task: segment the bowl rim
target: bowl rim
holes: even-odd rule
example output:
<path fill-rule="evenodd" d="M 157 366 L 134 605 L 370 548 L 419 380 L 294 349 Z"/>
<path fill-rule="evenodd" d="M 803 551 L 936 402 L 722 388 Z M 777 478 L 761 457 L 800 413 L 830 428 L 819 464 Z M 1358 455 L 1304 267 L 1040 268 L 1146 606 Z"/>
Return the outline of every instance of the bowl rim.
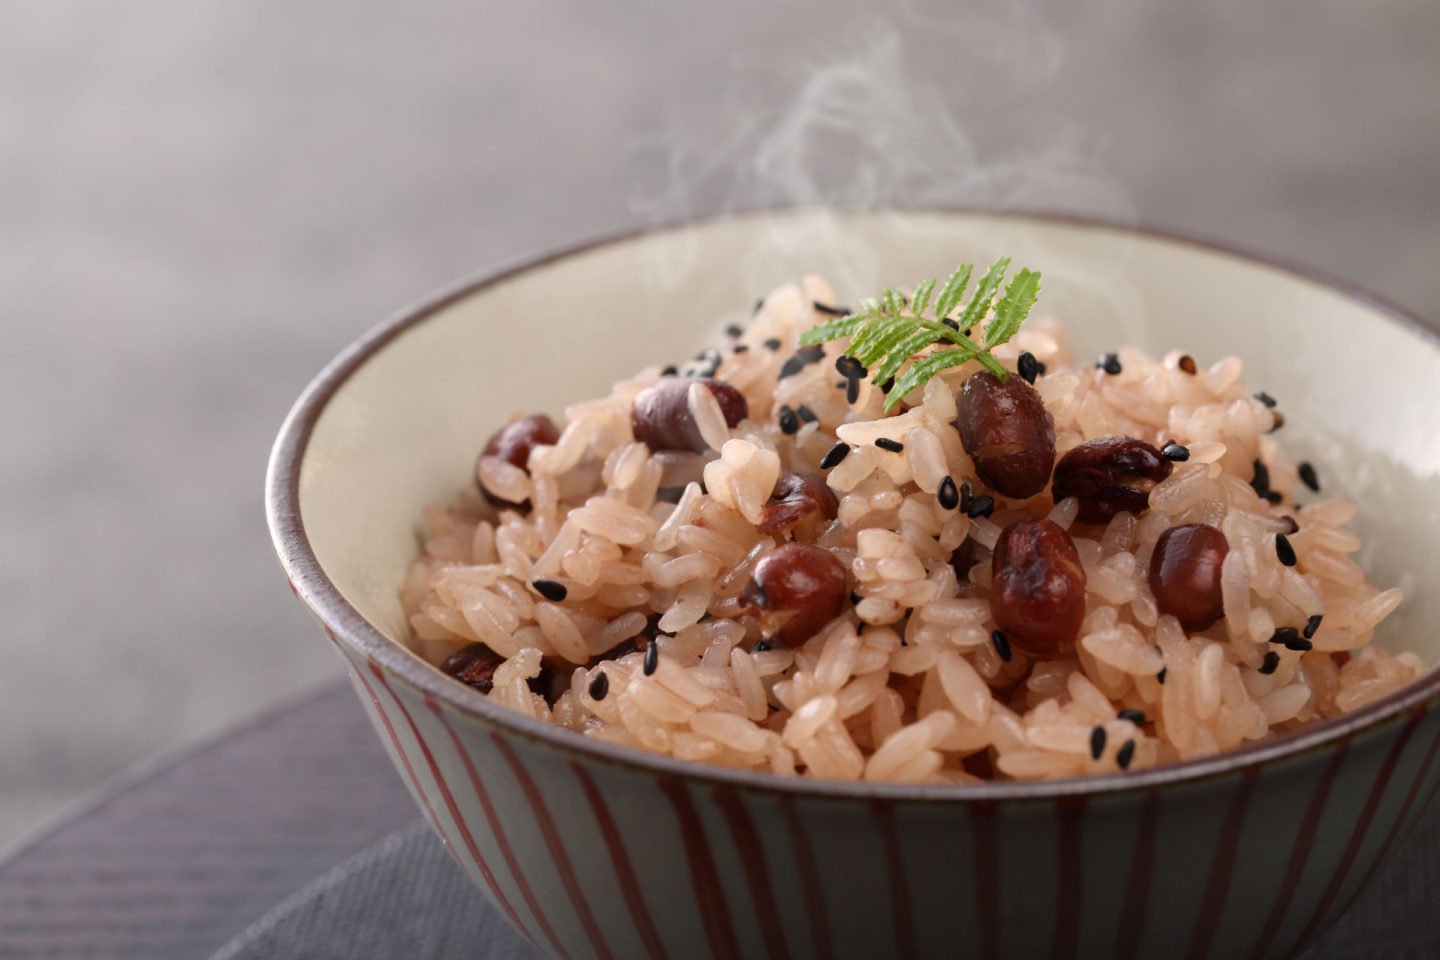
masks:
<path fill-rule="evenodd" d="M 520 256 L 476 272 L 399 311 L 348 345 L 313 378 L 288 413 L 272 448 L 266 474 L 265 509 L 273 544 L 294 592 L 334 635 L 334 639 L 391 673 L 423 697 L 431 696 L 473 719 L 581 759 L 704 784 L 807 797 L 872 801 L 1005 802 L 1125 793 L 1203 781 L 1309 753 L 1378 728 L 1406 712 L 1418 714 L 1440 697 L 1440 665 L 1402 688 L 1348 715 L 1325 720 L 1288 734 L 1207 757 L 1141 770 L 1047 780 L 933 784 L 885 783 L 780 776 L 766 772 L 714 766 L 596 740 L 521 715 L 452 680 L 407 648 L 387 637 L 348 602 L 325 573 L 309 543 L 299 505 L 300 476 L 313 429 L 331 398 L 358 369 L 392 340 L 455 303 L 496 284 L 580 254 L 658 234 L 682 232 L 726 222 L 835 213 L 862 215 L 938 215 L 1029 221 L 1130 235 L 1146 241 L 1192 248 L 1264 268 L 1342 296 L 1412 334 L 1440 347 L 1440 331 L 1410 310 L 1349 281 L 1283 257 L 1183 231 L 1086 214 L 1038 209 L 930 206 L 871 209 L 803 205 L 756 208 L 635 225 Z"/>

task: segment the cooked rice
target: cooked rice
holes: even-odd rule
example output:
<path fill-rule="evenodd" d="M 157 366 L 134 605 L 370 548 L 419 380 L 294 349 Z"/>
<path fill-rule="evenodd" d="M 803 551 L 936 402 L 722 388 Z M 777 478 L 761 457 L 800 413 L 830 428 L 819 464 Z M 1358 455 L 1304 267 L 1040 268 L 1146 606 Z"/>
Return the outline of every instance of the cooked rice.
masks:
<path fill-rule="evenodd" d="M 823 280 L 810 278 L 767 296 L 748 330 L 721 353 L 716 375 L 745 394 L 751 416 L 731 430 L 712 392 L 691 387 L 688 406 L 709 451 L 702 486 L 690 481 L 674 504 L 659 498 L 663 467 L 631 434 L 630 411 L 635 394 L 662 375 L 658 366 L 617 384 L 608 398 L 571 406 L 557 444 L 535 448 L 527 472 L 492 456 L 478 461 L 478 482 L 497 499 L 533 503 L 529 513 L 492 507 L 472 488 L 452 507 L 425 511 L 423 549 L 401 591 L 417 651 L 433 663 L 476 640 L 508 659 L 495 673 L 492 701 L 582 735 L 688 759 L 791 776 L 918 781 L 1050 778 L 1145 767 L 1201 757 L 1357 709 L 1417 678 L 1425 668 L 1413 653 L 1392 654 L 1371 643 L 1376 626 L 1402 602 L 1400 589 L 1378 590 L 1350 558 L 1362 541 L 1345 528 L 1356 508 L 1342 500 L 1293 500 L 1301 476 L 1271 436 L 1277 414 L 1247 389 L 1236 356 L 1197 371 L 1179 350 L 1155 360 L 1132 348 L 1119 349 L 1120 374 L 1070 363 L 1057 320 L 1035 319 L 996 354 L 1012 368 L 1024 350 L 1046 365 L 1035 386 L 1054 418 L 1059 455 L 1086 440 L 1115 435 L 1187 445 L 1191 456 L 1152 492 L 1146 514 L 1119 513 L 1105 526 L 1077 525 L 1075 500 L 1053 503 L 1048 490 L 1024 502 L 997 500 L 993 516 L 973 518 L 937 505 L 936 492 L 948 476 L 984 491 L 954 429 L 955 391 L 979 366 L 954 367 L 911 396 L 905 413 L 882 415 L 883 393 L 864 380 L 852 405 L 836 384 L 837 344 L 827 344 L 825 358 L 776 381 L 800 334 L 824 317 L 809 304 L 834 302 Z M 859 603 L 798 649 L 769 648 L 740 595 L 757 561 L 784 539 L 756 532 L 762 509 L 781 470 L 813 471 L 839 441 L 850 449 L 825 475 L 840 502 L 837 521 L 800 528 L 849 567 Z M 1045 660 L 1016 649 L 1004 660 L 991 637 L 988 552 L 1006 525 L 1022 516 L 1048 517 L 1070 530 L 1087 576 L 1088 608 L 1073 654 Z M 1159 615 L 1146 576 L 1154 543 L 1172 525 L 1204 522 L 1222 529 L 1231 548 L 1221 569 L 1225 619 L 1188 637 L 1173 617 Z M 658 660 L 648 676 L 640 649 L 603 661 L 596 658 L 641 635 L 658 616 Z M 1269 642 L 1278 625 L 1300 626 L 1323 613 L 1308 653 Z M 984 548 L 967 581 L 957 584 L 948 558 L 968 536 Z M 553 705 L 527 685 L 548 664 L 571 674 Z M 1260 498 L 1249 482 L 1256 459 L 1267 465 L 1278 505 Z M 564 584 L 564 602 L 544 600 L 529 585 L 538 576 Z M 1275 549 L 1290 516 L 1296 566 L 1283 566 Z M 784 405 L 802 414 L 790 436 L 777 425 Z M 591 695 L 599 671 L 610 674 L 603 700 Z"/>

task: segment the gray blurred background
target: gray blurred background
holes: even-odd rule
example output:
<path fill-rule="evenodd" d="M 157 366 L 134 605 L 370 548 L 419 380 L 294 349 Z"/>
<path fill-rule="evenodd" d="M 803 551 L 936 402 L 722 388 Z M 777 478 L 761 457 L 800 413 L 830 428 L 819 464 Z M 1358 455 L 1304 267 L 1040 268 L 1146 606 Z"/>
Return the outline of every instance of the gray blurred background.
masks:
<path fill-rule="evenodd" d="M 1432 319 L 1440 315 L 1440 4 L 1417 0 L 1205 4 L 1114 2 L 921 3 L 508 0 L 421 3 L 12 0 L 0 3 L 0 716 L 0 843 L 107 777 L 338 673 L 339 664 L 284 586 L 264 531 L 260 488 L 270 441 L 292 399 L 333 352 L 392 311 L 458 276 L 523 253 L 643 221 L 782 201 L 939 202 L 1063 208 L 1176 227 L 1273 251 L 1354 279 Z"/>

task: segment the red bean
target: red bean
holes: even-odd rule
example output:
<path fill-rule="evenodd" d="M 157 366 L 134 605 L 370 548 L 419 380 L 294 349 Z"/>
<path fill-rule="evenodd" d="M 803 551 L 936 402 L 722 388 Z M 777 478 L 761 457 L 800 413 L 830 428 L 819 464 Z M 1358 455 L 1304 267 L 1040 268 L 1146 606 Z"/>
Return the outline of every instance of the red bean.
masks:
<path fill-rule="evenodd" d="M 491 437 L 484 447 L 483 456 L 497 456 L 522 469 L 528 469 L 528 459 L 535 445 L 554 445 L 559 440 L 559 430 L 548 416 L 541 414 L 523 418 L 510 423 Z"/>
<path fill-rule="evenodd" d="M 557 443 L 560 431 L 548 416 L 541 414 L 522 418 L 507 425 L 490 437 L 480 455 L 498 457 L 528 472 L 528 460 L 534 446 Z M 478 461 L 477 457 L 477 485 L 487 502 L 500 507 L 506 507 L 523 511 L 528 509 L 528 502 L 514 503 L 492 495 L 478 480 Z"/>
<path fill-rule="evenodd" d="M 1035 389 L 1020 376 L 1011 376 L 1002 383 L 994 374 L 982 371 L 970 377 L 956 395 L 957 417 L 955 424 L 965 449 L 970 454 L 980 479 L 1002 495 L 1015 499 L 1024 499 L 1039 493 L 1049 480 L 1055 460 L 1055 437 L 1053 420 Z"/>
<path fill-rule="evenodd" d="M 744 593 L 745 601 L 766 614 L 788 614 L 772 641 L 795 647 L 802 644 L 842 613 L 848 600 L 847 577 L 844 565 L 831 553 L 819 547 L 792 542 L 783 545 L 761 558 Z"/>
<path fill-rule="evenodd" d="M 1222 567 L 1229 545 L 1221 530 L 1205 524 L 1189 524 L 1166 529 L 1157 542 L 1151 557 L 1148 580 L 1160 612 L 1176 617 L 1187 631 L 1203 631 L 1224 616 L 1224 607 L 1221 583 Z"/>
<path fill-rule="evenodd" d="M 744 395 L 724 381 L 708 378 L 665 377 L 636 394 L 631 414 L 632 427 L 636 440 L 645 443 L 652 451 L 675 450 L 705 451 L 707 446 L 689 409 L 688 394 L 691 385 L 697 383 L 707 387 L 716 398 L 728 426 L 733 428 L 748 416 L 748 405 Z"/>
<path fill-rule="evenodd" d="M 504 663 L 504 658 L 480 642 L 473 642 L 452 653 L 441 666 L 442 671 L 471 687 L 483 693 L 489 693 L 493 687 L 493 677 L 497 668 Z"/>
<path fill-rule="evenodd" d="M 824 477 L 813 473 L 786 473 L 780 477 L 764 509 L 762 520 L 757 526 L 759 533 L 768 534 L 790 528 L 812 516 L 820 515 L 828 519 L 834 519 L 838 510 L 838 502 Z"/>
<path fill-rule="evenodd" d="M 1049 519 L 1021 519 L 1003 530 L 993 552 L 990 605 L 995 622 L 1011 644 L 1035 655 L 1062 655 L 1073 648 L 1085 613 L 1085 574 L 1075 547 L 1066 531 Z"/>
<path fill-rule="evenodd" d="M 1151 444 L 1135 438 L 1115 436 L 1088 441 L 1067 452 L 1055 467 L 1052 495 L 1056 502 L 1072 497 L 1077 498 L 1079 507 L 1077 519 L 1084 523 L 1106 523 L 1118 512 L 1141 513 L 1149 507 L 1149 492 L 1172 473 L 1173 463 Z"/>

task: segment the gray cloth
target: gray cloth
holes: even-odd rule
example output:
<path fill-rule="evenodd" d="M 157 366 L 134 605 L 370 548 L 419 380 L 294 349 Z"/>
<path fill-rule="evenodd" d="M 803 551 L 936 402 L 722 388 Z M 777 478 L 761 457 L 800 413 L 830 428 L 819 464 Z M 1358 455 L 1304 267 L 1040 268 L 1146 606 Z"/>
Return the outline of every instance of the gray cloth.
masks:
<path fill-rule="evenodd" d="M 482 957 L 486 960 L 538 960 L 540 953 L 518 936 L 499 913 L 482 900 L 425 825 L 417 822 L 322 876 L 281 904 L 214 956 L 212 960 L 356 960 Z M 1440 898 L 1440 807 L 1432 807 L 1419 827 L 1340 922 L 1300 960 L 1418 960 L 1440 956 L 1440 928 L 1433 911 Z"/>
<path fill-rule="evenodd" d="M 368 958 L 432 958 L 483 957 L 487 960 L 540 960 L 542 955 L 513 930 L 503 916 L 480 897 L 423 822 L 418 821 L 314 880 L 265 916 L 212 957 L 216 960 L 361 960 Z"/>

